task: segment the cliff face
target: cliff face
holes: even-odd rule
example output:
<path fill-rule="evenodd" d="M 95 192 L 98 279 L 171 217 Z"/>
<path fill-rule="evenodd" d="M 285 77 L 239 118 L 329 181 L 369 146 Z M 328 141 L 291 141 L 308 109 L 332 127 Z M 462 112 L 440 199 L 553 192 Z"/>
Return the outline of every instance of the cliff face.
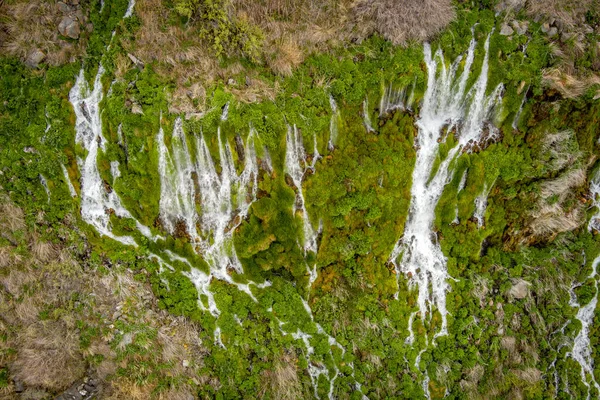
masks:
<path fill-rule="evenodd" d="M 140 2 L 1 4 L 4 39 L 0 71 L 0 398 L 15 398 L 291 398 L 524 398 L 597 397 L 597 293 L 599 183 L 597 162 L 600 115 L 597 56 L 598 10 L 596 2 L 573 2 L 568 13 L 561 2 L 485 2 L 477 8 L 459 3 L 410 2 L 174 1 Z"/>

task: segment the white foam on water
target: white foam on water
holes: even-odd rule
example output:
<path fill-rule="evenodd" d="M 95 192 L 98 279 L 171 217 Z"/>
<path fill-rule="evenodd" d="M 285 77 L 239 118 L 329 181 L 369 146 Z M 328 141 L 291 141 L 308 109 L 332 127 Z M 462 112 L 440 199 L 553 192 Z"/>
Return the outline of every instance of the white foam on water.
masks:
<path fill-rule="evenodd" d="M 69 191 L 70 194 L 73 198 L 77 196 L 76 190 L 75 189 L 69 177 L 68 172 L 64 164 L 61 164 L 61 168 L 64 176 L 65 181 L 68 187 Z"/>
<path fill-rule="evenodd" d="M 467 52 L 462 74 L 457 73 L 462 60 L 460 55 L 448 69 L 444 60 L 443 53 L 439 50 L 432 56 L 429 44 L 424 44 L 424 55 L 428 73 L 428 82 L 417 124 L 419 132 L 416 140 L 417 156 L 413 174 L 411 193 L 411 203 L 403 237 L 398 241 L 391 254 L 390 261 L 395 266 L 397 278 L 402 273 L 408 276 L 410 287 L 418 287 L 418 297 L 417 302 L 422 319 L 432 314 L 434 305 L 441 317 L 441 327 L 436 336 L 447 335 L 447 322 L 446 295 L 449 290 L 446 258 L 441 250 L 434 231 L 435 208 L 446 185 L 453 176 L 453 162 L 463 149 L 467 149 L 481 139 L 486 125 L 491 131 L 493 127 L 489 122 L 492 110 L 499 100 L 502 88 L 500 84 L 488 97 L 486 93 L 488 74 L 489 35 L 484 45 L 485 53 L 480 73 L 471 89 L 467 91 L 467 81 L 471 73 L 476 43 L 473 38 Z M 432 178 L 432 169 L 445 131 L 451 132 L 455 128 L 458 145 L 449 150 L 447 157 L 442 162 Z M 390 95 L 384 95 L 382 102 L 383 110 L 390 101 Z M 409 338 L 413 334 L 409 326 Z"/>

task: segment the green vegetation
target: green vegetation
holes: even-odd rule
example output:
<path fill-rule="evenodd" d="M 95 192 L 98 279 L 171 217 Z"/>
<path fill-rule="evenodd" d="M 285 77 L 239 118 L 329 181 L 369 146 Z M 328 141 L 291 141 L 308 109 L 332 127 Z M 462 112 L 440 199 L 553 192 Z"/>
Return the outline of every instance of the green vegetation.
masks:
<path fill-rule="evenodd" d="M 481 69 L 484 41 L 491 32 L 489 90 L 503 83 L 502 107 L 496 111 L 497 140 L 456 157 L 454 172 L 435 210 L 435 231 L 448 261 L 451 290 L 448 294 L 449 335 L 433 338 L 441 323 L 438 312 L 428 318 L 414 317 L 415 345 L 407 344 L 409 316 L 417 309 L 417 294 L 405 275 L 398 277 L 387 259 L 404 229 L 410 203 L 418 108 L 427 84 L 421 46 L 396 47 L 378 36 L 310 56 L 286 79 L 259 65 L 257 57 L 263 35 L 250 24 L 229 16 L 225 0 L 174 1 L 178 24 L 200 23 L 202 40 L 207 41 L 224 64 L 240 57 L 260 80 L 279 88 L 271 100 L 241 102 L 224 78 L 207 86 L 203 117 L 168 112 L 179 82 L 157 72 L 158 61 L 139 66 L 123 65 L 128 41 L 134 42 L 141 23 L 137 17 L 121 20 L 127 5 L 123 1 L 89 4 L 95 30 L 90 35 L 84 64 L 87 80 L 92 81 L 100 61 L 105 68 L 102 119 L 106 148 L 97 158 L 101 176 L 135 218 L 162 238 L 152 241 L 137 232 L 134 220 L 110 217 L 114 234 L 134 236 L 139 247 L 128 247 L 101 236 L 80 218 L 79 160 L 86 152 L 74 144 L 74 115 L 67 96 L 81 65 L 76 63 L 31 70 L 15 59 L 0 58 L 0 185 L 2 189 L 0 231 L 1 325 L 7 332 L 0 335 L 0 394 L 12 393 L 16 380 L 44 390 L 49 396 L 61 392 L 90 370 L 110 384 L 112 398 L 176 398 L 188 394 L 205 398 L 311 398 L 314 392 L 308 365 L 340 370 L 332 390 L 335 398 L 422 398 L 425 372 L 431 398 L 555 398 L 585 398 L 588 392 L 567 345 L 581 328 L 569 303 L 571 286 L 582 306 L 595 296 L 595 283 L 589 278 L 592 262 L 600 252 L 598 233 L 587 231 L 589 181 L 597 167 L 600 103 L 590 94 L 566 100 L 544 85 L 542 69 L 552 67 L 551 48 L 538 23 L 531 21 L 528 35 L 498 35 L 503 20 L 490 9 L 457 8 L 461 16 L 430 45 L 443 50 L 447 63 L 466 50 L 473 35 L 478 42 L 473 71 Z M 203 134 L 214 160 L 219 161 L 218 139 L 229 142 L 238 173 L 243 167 L 234 144 L 254 130 L 258 158 L 263 162 L 269 153 L 274 170 L 259 169 L 257 199 L 233 233 L 232 245 L 245 272 L 231 275 L 234 282 L 271 282 L 269 287 L 249 286 L 254 299 L 234 285 L 215 278 L 209 283 L 219 315 L 204 311 L 210 301 L 185 274 L 192 266 L 208 274 L 210 267 L 184 228 L 169 236 L 159 218 L 160 185 L 156 137 L 162 126 L 168 147 L 175 118 L 182 117 L 193 157 L 197 156 L 193 138 Z M 303 252 L 302 214 L 292 212 L 298 189 L 291 185 L 284 169 L 287 125 L 298 127 L 308 154 L 314 143 L 322 157 L 304 177 L 303 190 L 308 216 L 318 234 L 319 252 Z M 25 357 L 22 347 L 37 349 L 31 335 L 47 335 L 51 328 L 69 338 L 63 365 L 73 371 L 72 382 L 49 376 L 23 378 L 35 360 Z M 379 100 L 387 87 L 414 92 L 414 108 L 380 115 Z M 338 104 L 338 140 L 333 151 L 327 147 L 331 116 L 329 96 Z M 590 335 L 596 368 L 595 379 L 600 381 L 600 326 L 596 317 Z M 481 228 L 473 218 L 476 198 L 488 189 L 488 204 Z M 438 166 L 457 142 L 450 131 L 436 161 Z M 329 381 L 325 374 L 315 380 L 319 397 L 328 397 Z M 156 260 L 168 250 L 186 260 L 170 262 L 171 270 Z M 310 335 L 311 355 L 302 339 L 293 336 L 298 330 Z M 113 179 L 110 162 L 119 161 L 121 176 Z M 309 270 L 314 264 L 319 278 L 309 287 Z M 78 195 L 71 197 L 62 166 Z M 53 298 L 53 290 L 70 282 L 75 283 Z M 17 315 L 30 302 L 37 307 L 28 314 Z M 224 105 L 229 104 L 229 119 L 220 120 Z M 372 132 L 363 123 L 364 113 L 372 120 Z M 230 78 L 244 83 L 246 70 Z M 29 273 L 34 278 L 9 286 Z M 54 341 L 47 351 L 61 349 Z M 48 183 L 49 199 L 40 176 Z M 466 187 L 458 189 L 466 172 Z M 525 103 L 513 129 L 523 98 Z M 344 352 L 327 335 L 333 336 Z"/>

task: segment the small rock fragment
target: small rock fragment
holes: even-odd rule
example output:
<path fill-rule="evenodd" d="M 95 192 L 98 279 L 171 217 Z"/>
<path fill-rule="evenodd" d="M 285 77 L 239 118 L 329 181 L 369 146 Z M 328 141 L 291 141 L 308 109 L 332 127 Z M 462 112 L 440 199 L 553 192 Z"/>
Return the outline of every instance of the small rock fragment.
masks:
<path fill-rule="evenodd" d="M 502 24 L 500 32 L 501 35 L 505 36 L 509 36 L 513 34 L 514 32 L 514 30 L 507 24 Z"/>
<path fill-rule="evenodd" d="M 25 62 L 26 65 L 32 68 L 37 68 L 39 64 L 40 63 L 45 59 L 46 55 L 39 49 L 36 49 L 30 53 L 27 58 Z"/>

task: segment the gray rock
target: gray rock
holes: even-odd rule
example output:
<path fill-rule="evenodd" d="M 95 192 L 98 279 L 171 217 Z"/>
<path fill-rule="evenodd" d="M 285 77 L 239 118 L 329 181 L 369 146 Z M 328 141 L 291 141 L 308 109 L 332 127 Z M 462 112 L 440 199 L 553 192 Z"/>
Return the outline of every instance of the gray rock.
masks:
<path fill-rule="evenodd" d="M 80 27 L 78 21 L 74 20 L 71 16 L 65 16 L 61 21 L 58 27 L 58 29 L 61 35 L 74 39 L 78 39 L 80 34 Z"/>
<path fill-rule="evenodd" d="M 40 63 L 45 59 L 46 55 L 39 49 L 35 49 L 28 55 L 26 60 L 25 63 L 26 65 L 32 68 L 36 68 L 38 65 Z"/>
<path fill-rule="evenodd" d="M 134 64 L 140 70 L 144 68 L 144 63 L 132 54 L 128 53 L 128 57 Z"/>
<path fill-rule="evenodd" d="M 63 13 L 66 14 L 70 13 L 72 10 L 72 9 L 69 5 L 64 3 L 65 2 L 58 2 L 57 5 L 58 10 Z"/>
<path fill-rule="evenodd" d="M 511 23 L 513 27 L 518 35 L 523 35 L 527 33 L 528 27 L 528 21 L 516 21 L 516 20 Z"/>
<path fill-rule="evenodd" d="M 543 23 L 541 27 L 541 31 L 544 33 L 548 33 L 549 29 L 550 29 L 550 25 L 547 23 Z"/>
<path fill-rule="evenodd" d="M 504 23 L 501 27 L 500 34 L 504 36 L 509 36 L 513 34 L 514 32 L 514 31 L 508 24 Z"/>
<path fill-rule="evenodd" d="M 557 35 L 558 33 L 558 29 L 554 26 L 550 28 L 547 33 L 549 37 L 553 37 Z"/>
<path fill-rule="evenodd" d="M 509 291 L 509 295 L 516 299 L 523 299 L 528 296 L 529 292 L 529 287 L 531 284 L 524 280 L 520 279 L 515 282 L 515 283 L 510 289 Z"/>

